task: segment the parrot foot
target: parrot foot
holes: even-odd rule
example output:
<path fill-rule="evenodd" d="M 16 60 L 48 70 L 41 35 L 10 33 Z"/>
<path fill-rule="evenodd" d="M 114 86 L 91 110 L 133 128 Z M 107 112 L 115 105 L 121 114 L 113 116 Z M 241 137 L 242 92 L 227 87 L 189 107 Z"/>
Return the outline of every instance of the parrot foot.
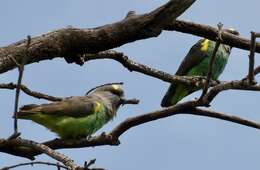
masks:
<path fill-rule="evenodd" d="M 88 140 L 89 140 L 93 137 L 90 135 L 88 135 L 83 138 L 86 138 Z"/>
<path fill-rule="evenodd" d="M 106 134 L 105 132 L 102 132 L 101 135 L 103 138 L 108 138 L 110 140 L 112 145 L 119 145 L 120 143 L 119 139 L 117 138 L 116 138 L 110 134 Z"/>
<path fill-rule="evenodd" d="M 207 107 L 211 107 L 212 106 L 208 103 L 204 103 L 203 106 Z M 196 98 L 194 99 L 198 102 L 203 102 L 200 100 L 204 100 L 200 98 Z"/>
<path fill-rule="evenodd" d="M 249 77 L 247 76 L 241 80 L 246 84 L 250 84 L 249 79 Z M 253 79 L 252 82 L 251 86 L 252 85 L 256 85 L 257 83 L 257 81 Z"/>
<path fill-rule="evenodd" d="M 84 64 L 85 60 L 84 61 L 84 56 L 81 54 L 75 54 L 77 55 L 65 56 L 64 58 L 67 63 L 75 63 L 81 66 Z"/>

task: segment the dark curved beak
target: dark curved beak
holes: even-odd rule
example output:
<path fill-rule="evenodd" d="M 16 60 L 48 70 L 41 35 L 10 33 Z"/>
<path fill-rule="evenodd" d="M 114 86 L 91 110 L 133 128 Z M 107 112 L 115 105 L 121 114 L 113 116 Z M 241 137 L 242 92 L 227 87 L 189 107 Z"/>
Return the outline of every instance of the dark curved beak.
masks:
<path fill-rule="evenodd" d="M 127 99 L 121 98 L 120 101 L 120 105 L 131 104 L 138 104 L 139 102 L 139 100 L 134 98 L 132 99 Z"/>

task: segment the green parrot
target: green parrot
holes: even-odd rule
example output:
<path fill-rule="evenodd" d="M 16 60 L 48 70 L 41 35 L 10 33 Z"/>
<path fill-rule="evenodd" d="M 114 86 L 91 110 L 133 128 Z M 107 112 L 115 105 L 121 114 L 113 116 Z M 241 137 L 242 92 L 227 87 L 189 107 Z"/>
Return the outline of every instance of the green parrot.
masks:
<path fill-rule="evenodd" d="M 60 138 L 65 139 L 73 139 L 78 138 L 87 137 L 94 133 L 98 130 L 115 116 L 120 105 L 124 104 L 125 99 L 123 99 L 124 93 L 122 87 L 118 84 L 106 84 L 93 89 L 84 96 L 75 96 L 66 98 L 61 101 L 38 105 L 34 104 L 26 105 L 20 108 L 19 112 L 17 114 L 18 119 L 24 119 L 31 120 L 35 122 L 44 126 L 53 132 L 57 133 Z"/>
<path fill-rule="evenodd" d="M 174 75 L 183 76 L 207 76 L 208 68 L 211 56 L 215 46 L 216 42 L 208 39 L 201 39 L 194 45 L 192 47 L 182 62 L 177 71 Z M 172 83 L 169 88 L 167 92 L 163 98 L 161 104 L 162 107 L 168 107 L 174 105 L 183 98 L 188 95 L 200 89 L 192 87 L 179 83 Z M 223 71 L 227 63 L 232 47 L 221 43 L 216 54 L 215 62 L 213 66 L 212 75 L 212 79 L 217 80 L 220 75 Z M 224 29 L 224 31 L 231 33 L 235 35 L 240 35 L 237 31 L 233 29 Z"/>

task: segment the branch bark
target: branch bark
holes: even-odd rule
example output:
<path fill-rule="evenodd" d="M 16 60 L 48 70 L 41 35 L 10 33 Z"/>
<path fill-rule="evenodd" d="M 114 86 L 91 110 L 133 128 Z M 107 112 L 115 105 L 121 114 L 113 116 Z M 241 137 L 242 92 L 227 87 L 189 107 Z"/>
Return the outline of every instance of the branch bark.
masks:
<path fill-rule="evenodd" d="M 207 25 L 198 24 L 193 22 L 189 22 L 181 20 L 176 20 L 165 27 L 165 30 L 172 31 L 176 31 L 180 32 L 194 35 L 216 41 L 217 39 L 218 33 L 218 29 Z M 224 32 L 224 30 L 221 34 L 222 39 L 221 43 L 229 45 L 233 47 L 234 47 L 245 50 L 250 51 L 251 41 L 250 39 L 246 39 L 227 32 Z M 256 47 L 255 52 L 260 53 L 260 43 L 256 43 Z"/>
<path fill-rule="evenodd" d="M 54 31 L 31 39 L 30 47 L 28 50 L 28 56 L 24 56 L 23 52 L 26 48 L 26 39 L 8 46 L 0 48 L 0 73 L 3 73 L 16 67 L 16 65 L 12 59 L 13 58 L 19 62 L 25 57 L 26 64 L 37 62 L 48 59 L 52 59 L 56 57 L 65 57 L 66 61 L 70 62 L 74 62 L 78 64 L 83 64 L 81 60 L 81 54 L 90 53 L 95 53 L 117 47 L 127 43 L 142 39 L 158 36 L 167 24 L 173 21 L 195 2 L 195 0 L 170 0 L 169 2 L 149 13 L 141 15 L 134 15 L 136 14 L 129 15 L 121 21 L 96 28 L 88 29 L 66 28 Z"/>
<path fill-rule="evenodd" d="M 33 141 L 19 138 L 14 138 L 16 139 L 9 140 L 9 143 L 13 143 L 14 146 L 27 147 L 31 148 L 47 155 L 60 162 L 61 162 L 71 170 L 76 170 L 79 166 L 76 165 L 73 160 L 72 160 L 68 157 L 60 153 L 53 150 L 47 146 Z M 1 142 L 0 144 L 1 146 Z"/>
<path fill-rule="evenodd" d="M 21 84 L 21 90 L 28 95 L 39 99 L 45 99 L 51 101 L 60 101 L 63 99 L 60 97 L 56 97 L 45 94 L 38 92 L 30 90 L 29 88 L 24 85 Z M 5 84 L 7 83 L 2 83 L 4 84 L 0 84 L 0 89 L 8 89 L 12 90 L 17 88 L 18 87 L 17 84 L 11 83 Z"/>
<path fill-rule="evenodd" d="M 53 163 L 40 161 L 33 161 L 35 162 L 30 162 L 22 163 L 14 165 L 1 168 L 0 170 L 7 170 L 23 166 L 31 165 L 31 166 L 39 164 L 39 165 L 43 165 L 54 166 L 58 168 L 62 168 L 67 170 L 69 169 L 65 166 L 61 165 L 57 163 Z"/>

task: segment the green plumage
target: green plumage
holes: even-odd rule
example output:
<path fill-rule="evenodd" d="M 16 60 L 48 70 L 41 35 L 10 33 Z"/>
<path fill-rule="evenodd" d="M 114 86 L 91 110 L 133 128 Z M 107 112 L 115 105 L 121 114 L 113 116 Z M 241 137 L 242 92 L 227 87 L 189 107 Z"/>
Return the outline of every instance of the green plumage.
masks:
<path fill-rule="evenodd" d="M 61 138 L 65 139 L 76 138 L 80 138 L 89 136 L 94 133 L 115 116 L 118 108 L 121 104 L 121 99 L 123 96 L 123 90 L 117 85 L 102 86 L 96 89 L 88 95 L 75 97 L 66 98 L 62 101 L 39 105 L 27 105 L 23 106 L 17 114 L 19 119 L 28 119 L 33 121 L 44 126 L 53 132 L 57 133 Z"/>
<path fill-rule="evenodd" d="M 216 42 L 206 39 L 202 39 L 195 44 L 190 50 L 182 62 L 177 71 L 175 75 L 184 76 L 205 76 L 207 75 L 210 58 L 212 54 L 215 47 Z M 192 87 L 179 83 L 173 83 L 169 88 L 161 103 L 161 107 L 167 107 L 175 104 L 183 98 L 188 95 L 200 89 Z M 217 80 L 223 71 L 227 63 L 229 55 L 230 55 L 231 47 L 227 45 L 221 44 L 220 45 L 216 54 L 215 62 L 213 66 L 212 73 L 212 79 Z M 225 30 L 231 33 L 238 35 L 238 32 L 230 29 L 231 30 Z"/>

